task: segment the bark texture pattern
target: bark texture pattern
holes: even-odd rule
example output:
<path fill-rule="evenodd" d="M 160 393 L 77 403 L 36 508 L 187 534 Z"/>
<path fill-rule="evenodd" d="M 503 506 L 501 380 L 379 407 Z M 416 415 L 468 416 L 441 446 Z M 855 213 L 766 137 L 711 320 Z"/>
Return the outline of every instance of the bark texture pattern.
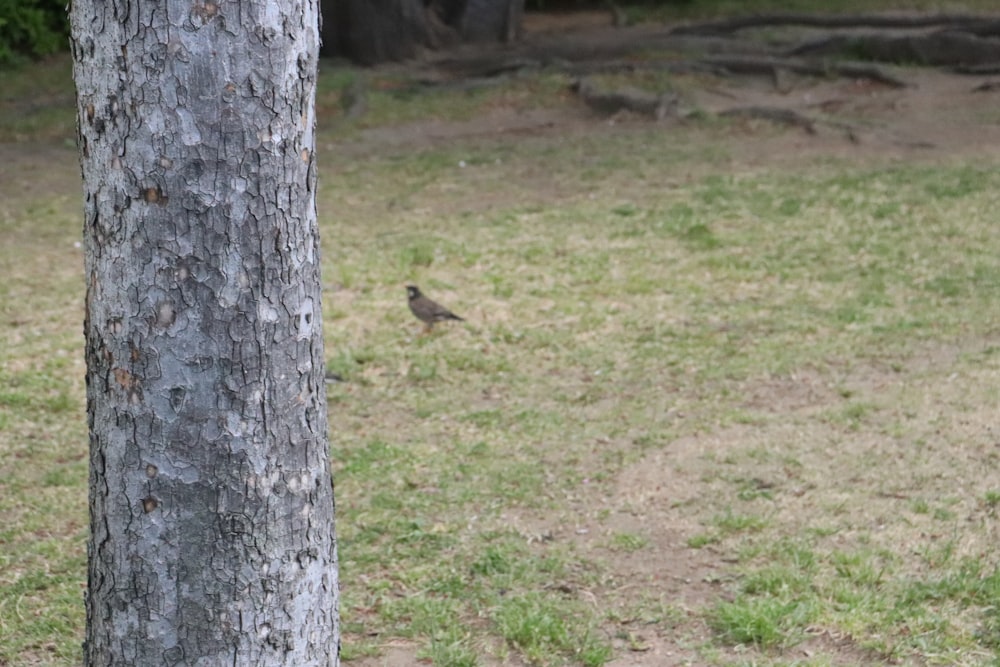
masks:
<path fill-rule="evenodd" d="M 315 198 L 314 99 L 318 43 L 318 0 L 163 0 L 73 0 L 71 15 L 85 206 L 84 234 L 88 283 L 85 326 L 91 450 L 89 567 L 85 659 L 87 665 L 336 665 L 339 651 L 337 562 L 328 449 Z"/>

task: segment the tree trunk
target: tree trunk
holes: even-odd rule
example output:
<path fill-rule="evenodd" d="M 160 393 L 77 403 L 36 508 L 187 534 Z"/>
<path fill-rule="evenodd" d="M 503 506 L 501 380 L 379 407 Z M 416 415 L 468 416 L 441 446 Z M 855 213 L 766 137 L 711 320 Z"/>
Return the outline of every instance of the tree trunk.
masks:
<path fill-rule="evenodd" d="M 426 8 L 422 0 L 336 0 L 336 14 L 343 17 L 343 22 L 336 28 L 337 40 L 345 55 L 364 65 L 372 65 L 382 62 L 403 60 L 415 57 L 422 48 L 437 48 L 444 41 L 449 41 L 452 37 L 445 27 L 436 23 L 434 13 Z"/>
<path fill-rule="evenodd" d="M 365 65 L 416 57 L 423 50 L 439 49 L 461 42 L 484 42 L 513 41 L 518 35 L 525 0 L 323 0 L 324 17 L 333 18 L 333 24 L 323 26 L 324 52 L 344 56 Z"/>
<path fill-rule="evenodd" d="M 517 38 L 520 28 L 521 15 L 523 11 L 523 0 L 466 0 L 465 10 L 462 16 L 461 33 L 463 40 L 471 42 L 485 42 L 512 41 Z"/>
<path fill-rule="evenodd" d="M 220 2 L 123 0 L 73 0 L 71 13 L 80 146 L 85 195 L 87 400 L 90 429 L 90 534 L 85 659 L 87 665 L 337 665 L 339 657 L 338 580 L 328 448 L 315 191 L 314 100 L 318 43 L 317 0 Z"/>

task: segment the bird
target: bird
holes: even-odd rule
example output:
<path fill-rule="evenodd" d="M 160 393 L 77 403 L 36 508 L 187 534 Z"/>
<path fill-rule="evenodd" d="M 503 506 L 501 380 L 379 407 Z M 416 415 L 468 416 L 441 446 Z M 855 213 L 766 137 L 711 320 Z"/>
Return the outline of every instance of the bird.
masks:
<path fill-rule="evenodd" d="M 416 285 L 407 285 L 408 304 L 412 313 L 425 324 L 425 332 L 430 332 L 435 322 L 450 320 L 465 321 L 443 306 L 425 296 Z"/>

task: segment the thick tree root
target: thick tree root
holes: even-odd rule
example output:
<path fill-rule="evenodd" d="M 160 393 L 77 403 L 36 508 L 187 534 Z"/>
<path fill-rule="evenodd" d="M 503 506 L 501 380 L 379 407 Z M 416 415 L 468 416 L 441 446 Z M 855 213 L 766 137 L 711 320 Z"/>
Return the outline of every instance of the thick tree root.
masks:
<path fill-rule="evenodd" d="M 964 67 L 1000 64 L 1000 40 L 954 30 L 947 30 L 927 34 L 901 35 L 876 34 L 872 35 L 835 35 L 801 45 L 790 51 L 788 55 L 839 57 L 848 55 L 874 61 L 913 65 L 955 67 Z"/>
<path fill-rule="evenodd" d="M 817 62 L 794 58 L 723 55 L 705 58 L 701 62 L 711 67 L 723 68 L 734 73 L 769 74 L 773 75 L 776 70 L 784 70 L 806 75 L 822 77 L 837 76 L 870 79 L 897 88 L 907 87 L 907 83 L 875 66 L 864 63 L 836 62 Z"/>
<path fill-rule="evenodd" d="M 739 107 L 726 110 L 719 113 L 719 117 L 732 118 L 737 118 L 765 120 L 776 124 L 800 128 L 810 134 L 816 134 L 816 121 L 793 110 L 773 107 L 763 107 L 754 106 L 750 107 Z"/>
<path fill-rule="evenodd" d="M 898 15 L 825 15 L 786 13 L 760 14 L 718 21 L 693 24 L 676 28 L 670 33 L 688 35 L 724 35 L 751 28 L 791 26 L 838 29 L 854 28 L 907 29 L 946 28 L 982 35 L 1000 35 L 1000 20 L 967 14 L 945 14 L 902 16 Z"/>
<path fill-rule="evenodd" d="M 601 89 L 586 79 L 579 79 L 571 85 L 571 89 L 578 94 L 588 107 L 604 115 L 611 115 L 624 111 L 635 113 L 661 120 L 671 115 L 675 115 L 678 99 L 676 95 L 669 93 L 658 95 L 654 93 L 633 88 L 624 88 L 611 90 Z"/>

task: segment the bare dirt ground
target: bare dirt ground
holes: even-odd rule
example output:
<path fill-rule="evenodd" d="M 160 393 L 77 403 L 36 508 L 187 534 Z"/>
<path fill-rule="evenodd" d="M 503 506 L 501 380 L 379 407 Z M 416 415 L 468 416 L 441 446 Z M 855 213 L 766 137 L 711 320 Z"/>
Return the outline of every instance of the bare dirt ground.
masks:
<path fill-rule="evenodd" d="M 759 422 L 685 438 L 649 455 L 620 475 L 609 498 L 581 499 L 561 516 L 512 516 L 508 518 L 527 536 L 544 534 L 600 554 L 608 539 L 607 526 L 596 518 L 601 510 L 614 513 L 616 530 L 652 536 L 651 547 L 626 554 L 604 550 L 612 574 L 600 596 L 621 599 L 651 591 L 685 611 L 700 608 L 724 594 L 720 582 L 726 567 L 712 548 L 692 550 L 686 542 L 705 528 L 688 509 L 698 498 L 717 491 L 704 477 L 707 459 L 729 452 L 760 448 L 778 453 L 795 447 L 811 474 L 782 468 L 778 456 L 748 472 L 766 486 L 784 489 L 781 515 L 788 520 L 809 505 L 817 489 L 834 494 L 840 481 L 822 475 L 831 458 L 864 460 L 865 453 L 882 448 L 888 461 L 901 461 L 895 485 L 873 478 L 871 496 L 843 500 L 850 510 L 878 525 L 880 513 L 893 511 L 889 500 L 903 496 L 912 477 L 939 475 L 942 487 L 960 482 L 935 469 L 942 460 L 930 458 L 915 466 L 874 431 L 846 434 L 818 416 L 842 403 L 843 386 L 849 386 L 858 401 L 873 400 L 888 393 L 927 406 L 913 428 L 929 435 L 951 428 L 975 444 L 985 460 L 997 439 L 992 410 L 979 408 L 948 414 L 973 387 L 940 382 L 964 350 L 932 345 L 902 372 L 895 366 L 844 370 L 835 387 L 828 378 L 805 372 L 740 388 L 748 408 L 763 415 Z M 739 106 L 782 108 L 822 119 L 813 134 L 796 127 L 777 127 L 764 120 L 733 120 L 726 152 L 735 168 L 788 169 L 823 158 L 854 163 L 939 163 L 995 161 L 1000 153 L 1000 93 L 1000 76 L 972 76 L 925 68 L 888 68 L 908 84 L 901 89 L 863 79 L 794 77 L 779 90 L 771 77 L 741 77 L 683 90 L 684 104 L 712 113 Z M 398 150 L 461 140 L 516 140 L 528 136 L 570 136 L 587 133 L 624 133 L 659 122 L 665 135 L 685 132 L 697 121 L 673 118 L 658 121 L 627 112 L 600 116 L 569 92 L 562 107 L 528 110 L 499 107 L 487 114 L 461 123 L 436 120 L 365 130 L 344 149 L 366 153 Z M 700 664 L 699 649 L 709 641 L 710 630 L 693 613 L 677 619 L 672 632 L 656 632 L 637 621 L 628 641 L 617 639 L 613 667 L 664 667 Z M 604 14 L 576 15 L 571 24 L 557 17 L 535 18 L 526 40 L 606 44 L 642 40 L 652 28 L 615 29 Z M 847 637 L 820 628 L 785 658 L 795 661 L 820 654 L 838 665 L 877 664 L 883 661 Z M 384 655 L 351 662 L 361 667 L 418 665 L 415 645 L 399 641 L 385 647 Z M 968 350 L 984 349 L 991 341 L 969 340 Z M 741 660 L 741 651 L 735 650 L 720 660 Z M 974 380 L 985 388 L 992 380 L 988 374 Z M 846 465 L 863 477 L 864 464 Z M 595 592 L 579 591 L 580 596 L 597 599 Z"/>

